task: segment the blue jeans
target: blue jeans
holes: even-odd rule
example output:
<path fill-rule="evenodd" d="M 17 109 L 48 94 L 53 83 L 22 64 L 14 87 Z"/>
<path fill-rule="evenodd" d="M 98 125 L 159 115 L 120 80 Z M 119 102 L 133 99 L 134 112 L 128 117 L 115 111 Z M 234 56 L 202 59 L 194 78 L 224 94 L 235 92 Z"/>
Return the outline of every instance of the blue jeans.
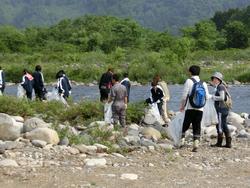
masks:
<path fill-rule="evenodd" d="M 227 117 L 229 113 L 229 110 L 226 108 L 218 108 L 220 109 L 216 109 L 218 118 L 218 122 L 220 122 L 216 125 L 217 133 L 220 134 L 224 134 L 222 133 L 228 134 L 230 133 L 227 123 Z"/>

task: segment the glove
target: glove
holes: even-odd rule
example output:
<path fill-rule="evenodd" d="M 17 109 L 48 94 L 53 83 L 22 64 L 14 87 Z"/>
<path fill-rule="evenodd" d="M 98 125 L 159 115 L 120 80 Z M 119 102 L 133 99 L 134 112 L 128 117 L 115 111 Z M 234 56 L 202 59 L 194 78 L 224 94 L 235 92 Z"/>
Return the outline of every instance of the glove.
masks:
<path fill-rule="evenodd" d="M 125 109 L 127 109 L 127 104 L 125 104 Z"/>
<path fill-rule="evenodd" d="M 69 95 L 71 95 L 72 91 L 71 93 L 71 89 L 69 92 Z"/>

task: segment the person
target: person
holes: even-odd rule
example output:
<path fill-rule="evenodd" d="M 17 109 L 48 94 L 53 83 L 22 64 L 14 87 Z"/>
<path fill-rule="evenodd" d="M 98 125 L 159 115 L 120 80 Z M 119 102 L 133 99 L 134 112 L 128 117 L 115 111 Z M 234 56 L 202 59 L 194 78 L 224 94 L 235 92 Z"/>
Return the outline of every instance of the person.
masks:
<path fill-rule="evenodd" d="M 150 91 L 151 93 L 151 97 L 147 99 L 146 98 L 146 102 L 152 104 L 152 103 L 156 103 L 160 114 L 162 117 L 163 113 L 163 108 L 162 110 L 163 100 L 164 94 L 162 89 L 155 80 L 151 82 L 151 87 Z"/>
<path fill-rule="evenodd" d="M 56 79 L 58 80 L 57 84 L 58 94 L 66 99 L 69 97 L 69 90 L 70 92 L 69 87 L 68 81 L 67 79 L 64 75 L 65 72 L 62 70 L 60 70 L 56 75 Z"/>
<path fill-rule="evenodd" d="M 109 68 L 107 72 L 102 74 L 99 84 L 100 96 L 100 101 L 102 102 L 106 102 L 108 99 L 111 87 L 112 87 L 112 78 L 113 72 L 111 68 Z"/>
<path fill-rule="evenodd" d="M 26 71 L 28 70 L 26 69 L 23 70 L 23 75 L 21 85 L 24 89 L 26 93 L 27 98 L 31 100 L 32 100 L 32 99 L 33 83 L 34 79 L 32 75 L 28 73 L 30 72 Z"/>
<path fill-rule="evenodd" d="M 164 96 L 162 102 L 162 117 L 165 123 L 167 124 L 171 121 L 170 120 L 168 117 L 167 103 L 170 99 L 170 95 L 168 87 L 166 82 L 162 80 L 161 79 L 160 75 L 156 75 L 153 80 L 158 83 L 158 84 L 161 88 L 163 92 Z"/>
<path fill-rule="evenodd" d="M 69 79 L 66 75 L 66 74 L 64 70 L 61 70 L 61 72 L 66 81 L 67 86 L 69 91 L 69 95 L 71 95 L 71 93 L 72 87 Z"/>
<path fill-rule="evenodd" d="M 110 95 L 109 96 L 108 103 L 114 102 L 112 104 L 112 115 L 114 123 L 115 124 L 117 124 L 119 120 L 121 126 L 126 129 L 126 118 L 127 100 L 127 91 L 125 86 L 120 84 L 119 81 L 119 77 L 117 74 L 113 74 L 112 78 L 112 82 L 113 86 L 111 89 Z"/>
<path fill-rule="evenodd" d="M 124 77 L 122 81 L 120 83 L 126 87 L 127 91 L 127 100 L 129 104 L 129 98 L 131 85 L 130 81 L 128 77 L 128 73 L 124 73 L 123 75 Z"/>
<path fill-rule="evenodd" d="M 192 76 L 188 79 L 187 79 L 184 85 L 184 89 L 183 90 L 181 103 L 180 107 L 180 111 L 183 112 L 186 107 L 186 109 L 183 124 L 181 141 L 180 145 L 183 146 L 185 142 L 185 133 L 189 128 L 191 123 L 192 123 L 193 133 L 193 152 L 197 152 L 199 144 L 201 129 L 201 122 L 203 114 L 203 107 L 197 108 L 193 107 L 189 98 L 193 89 L 194 81 L 199 82 L 200 80 L 199 76 L 200 72 L 200 67 L 195 65 L 193 65 L 189 67 L 189 72 Z M 208 97 L 208 90 L 207 85 L 204 81 L 202 84 L 204 88 L 206 95 L 206 100 Z"/>
<path fill-rule="evenodd" d="M 0 94 L 1 96 L 4 92 L 5 88 L 5 75 L 4 70 L 3 72 L 1 65 L 0 68 Z"/>
<path fill-rule="evenodd" d="M 231 148 L 231 140 L 232 140 L 231 136 L 230 131 L 227 124 L 227 117 L 229 113 L 229 108 L 225 105 L 225 101 L 227 96 L 228 91 L 223 83 L 223 76 L 220 72 L 216 72 L 211 76 L 212 84 L 215 88 L 215 93 L 216 94 L 212 95 L 212 99 L 215 101 L 214 103 L 218 118 L 219 122 L 216 126 L 217 132 L 217 143 L 213 145 L 210 146 L 215 147 L 222 147 L 223 137 L 223 133 L 225 134 L 226 140 L 226 145 L 223 147 Z"/>
<path fill-rule="evenodd" d="M 37 98 L 42 101 L 42 100 L 46 100 L 45 96 L 46 90 L 44 86 L 44 79 L 43 75 L 41 71 L 42 71 L 42 69 L 40 65 L 37 65 L 35 68 L 35 70 L 32 75 L 34 79 L 34 89 L 36 97 Z"/>

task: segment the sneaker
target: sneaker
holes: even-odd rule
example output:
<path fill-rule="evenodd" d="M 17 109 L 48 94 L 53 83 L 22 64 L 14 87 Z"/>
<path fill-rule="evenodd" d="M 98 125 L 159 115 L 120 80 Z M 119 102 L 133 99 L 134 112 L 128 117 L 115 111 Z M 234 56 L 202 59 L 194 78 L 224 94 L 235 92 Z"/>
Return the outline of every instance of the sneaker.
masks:
<path fill-rule="evenodd" d="M 194 140 L 193 144 L 193 148 L 192 152 L 197 152 L 199 145 L 199 140 Z"/>
<path fill-rule="evenodd" d="M 183 147 L 185 144 L 185 138 L 181 138 L 180 145 L 180 147 Z"/>

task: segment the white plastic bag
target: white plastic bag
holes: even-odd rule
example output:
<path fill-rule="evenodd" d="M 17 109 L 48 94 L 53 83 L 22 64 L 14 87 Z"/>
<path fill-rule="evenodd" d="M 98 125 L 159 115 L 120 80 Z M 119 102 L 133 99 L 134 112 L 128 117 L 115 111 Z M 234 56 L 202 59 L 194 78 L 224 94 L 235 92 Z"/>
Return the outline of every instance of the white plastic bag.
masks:
<path fill-rule="evenodd" d="M 47 101 L 51 101 L 54 100 L 62 102 L 64 105 L 68 106 L 67 102 L 63 97 L 59 95 L 57 90 L 54 88 L 53 88 L 52 92 L 47 92 L 46 97 Z"/>
<path fill-rule="evenodd" d="M 104 119 L 105 123 L 110 124 L 112 123 L 112 103 L 105 103 L 104 108 Z"/>
<path fill-rule="evenodd" d="M 26 97 L 26 92 L 24 88 L 19 84 L 17 87 L 17 96 L 18 98 L 22 98 Z"/>
<path fill-rule="evenodd" d="M 174 118 L 170 123 L 170 124 L 167 129 L 168 131 L 168 133 L 170 137 L 174 142 L 174 144 L 175 146 L 179 146 L 182 133 L 183 121 L 184 121 L 185 113 L 186 112 L 178 112 Z"/>
<path fill-rule="evenodd" d="M 218 123 L 218 119 L 216 110 L 214 106 L 214 101 L 212 99 L 208 99 L 205 106 L 204 105 L 203 114 L 201 125 L 201 126 L 205 127 L 213 125 L 216 125 Z"/>
<path fill-rule="evenodd" d="M 163 125 L 164 123 L 164 122 L 159 112 L 159 110 L 157 104 L 158 103 L 151 103 L 153 104 L 149 104 L 149 108 L 146 108 L 144 120 L 144 123 L 151 125 Z"/>

